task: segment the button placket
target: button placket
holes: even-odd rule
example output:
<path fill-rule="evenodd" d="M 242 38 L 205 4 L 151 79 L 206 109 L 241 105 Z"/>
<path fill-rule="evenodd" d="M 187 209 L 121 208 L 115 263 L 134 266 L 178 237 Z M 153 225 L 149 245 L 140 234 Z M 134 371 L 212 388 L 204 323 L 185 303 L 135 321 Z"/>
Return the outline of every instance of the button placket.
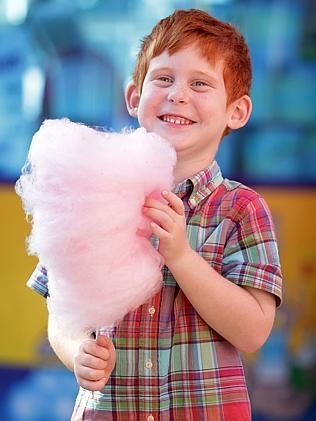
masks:
<path fill-rule="evenodd" d="M 143 334 L 143 350 L 141 351 L 142 357 L 142 369 L 144 377 L 144 391 L 145 395 L 144 404 L 143 408 L 147 413 L 146 419 L 150 421 L 156 421 L 152 411 L 154 410 L 151 403 L 155 402 L 155 397 L 153 396 L 153 392 L 152 387 L 154 386 L 153 377 L 157 375 L 156 371 L 155 362 L 156 360 L 153 361 L 153 355 L 155 355 L 155 351 L 152 351 L 155 349 L 157 340 L 157 332 L 156 319 L 158 314 L 157 310 L 159 306 L 160 295 L 159 294 L 149 302 L 146 310 L 147 314 L 146 318 L 143 319 L 146 324 L 146 330 Z M 155 333 L 153 336 L 153 330 Z"/>
<path fill-rule="evenodd" d="M 152 371 L 153 365 L 151 351 L 152 344 L 151 343 L 151 334 L 148 340 L 148 347 L 145 353 L 145 371 L 147 375 L 147 383 L 150 388 L 152 387 Z M 148 311 L 148 323 L 150 327 L 150 331 L 152 329 L 153 325 L 152 326 L 153 317 L 156 311 L 154 306 L 153 301 L 152 301 L 149 306 Z M 149 403 L 148 401 L 148 405 L 147 409 L 149 414 L 147 418 L 148 421 L 154 421 L 154 418 L 151 412 L 152 409 L 150 401 Z M 150 394 L 151 396 L 151 391 Z"/>

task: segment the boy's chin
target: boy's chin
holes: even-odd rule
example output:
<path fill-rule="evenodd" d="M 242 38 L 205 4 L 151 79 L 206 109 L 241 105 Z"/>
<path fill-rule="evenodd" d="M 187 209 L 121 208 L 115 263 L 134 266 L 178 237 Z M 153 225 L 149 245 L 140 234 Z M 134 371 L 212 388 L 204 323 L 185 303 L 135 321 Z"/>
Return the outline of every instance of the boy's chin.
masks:
<path fill-rule="evenodd" d="M 186 137 L 184 131 L 170 130 L 156 130 L 155 133 L 162 137 L 172 145 L 175 147 L 184 143 Z"/>

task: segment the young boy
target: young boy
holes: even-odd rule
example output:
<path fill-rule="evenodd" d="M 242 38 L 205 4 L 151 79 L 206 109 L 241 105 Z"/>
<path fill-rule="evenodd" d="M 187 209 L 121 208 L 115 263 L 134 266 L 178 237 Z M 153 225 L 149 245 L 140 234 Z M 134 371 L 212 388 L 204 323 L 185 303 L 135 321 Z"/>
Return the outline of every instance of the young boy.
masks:
<path fill-rule="evenodd" d="M 222 22 L 199 10 L 179 10 L 159 22 L 142 44 L 131 83 L 126 89 L 126 101 L 129 113 L 138 119 L 140 125 L 162 136 L 174 146 L 178 160 L 175 170 L 176 188 L 174 192 L 161 192 L 167 204 L 147 198 L 143 211 L 151 220 L 152 233 L 159 239 L 159 251 L 165 260 L 163 288 L 152 300 L 126 316 L 116 329 L 113 341 L 101 335 L 96 339 L 81 337 L 71 341 L 66 332 L 60 331 L 51 316 L 48 325 L 49 340 L 56 353 L 68 368 L 72 369 L 81 387 L 72 420 L 244 420 L 251 420 L 248 395 L 239 351 L 252 352 L 261 347 L 269 335 L 281 296 L 281 275 L 277 247 L 270 214 L 264 201 L 256 192 L 236 182 L 224 179 L 214 158 L 221 140 L 229 131 L 243 127 L 248 121 L 252 107 L 249 93 L 251 82 L 251 67 L 248 49 L 243 38 L 232 26 Z M 50 290 L 46 270 L 40 266 L 29 281 L 31 287 L 44 295 Z"/>

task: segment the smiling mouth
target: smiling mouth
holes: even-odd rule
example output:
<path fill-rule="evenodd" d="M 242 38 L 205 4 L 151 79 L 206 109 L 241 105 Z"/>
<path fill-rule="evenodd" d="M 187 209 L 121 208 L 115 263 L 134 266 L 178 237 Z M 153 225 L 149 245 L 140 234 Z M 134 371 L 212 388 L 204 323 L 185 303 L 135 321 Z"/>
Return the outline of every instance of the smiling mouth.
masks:
<path fill-rule="evenodd" d="M 172 124 L 182 126 L 187 126 L 196 123 L 195 121 L 179 116 L 174 115 L 170 115 L 166 114 L 167 115 L 162 115 L 158 117 L 161 121 Z"/>

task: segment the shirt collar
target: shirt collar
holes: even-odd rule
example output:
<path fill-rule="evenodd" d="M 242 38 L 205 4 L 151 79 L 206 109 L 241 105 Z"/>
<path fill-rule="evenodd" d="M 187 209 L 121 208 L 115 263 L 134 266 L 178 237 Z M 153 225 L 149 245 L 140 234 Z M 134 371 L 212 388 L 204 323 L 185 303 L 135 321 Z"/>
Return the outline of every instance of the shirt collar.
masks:
<path fill-rule="evenodd" d="M 175 193 L 182 198 L 188 195 L 188 203 L 191 209 L 195 208 L 200 202 L 211 194 L 223 181 L 222 173 L 216 161 L 213 161 L 211 165 L 185 180 L 178 184 L 175 189 Z"/>

